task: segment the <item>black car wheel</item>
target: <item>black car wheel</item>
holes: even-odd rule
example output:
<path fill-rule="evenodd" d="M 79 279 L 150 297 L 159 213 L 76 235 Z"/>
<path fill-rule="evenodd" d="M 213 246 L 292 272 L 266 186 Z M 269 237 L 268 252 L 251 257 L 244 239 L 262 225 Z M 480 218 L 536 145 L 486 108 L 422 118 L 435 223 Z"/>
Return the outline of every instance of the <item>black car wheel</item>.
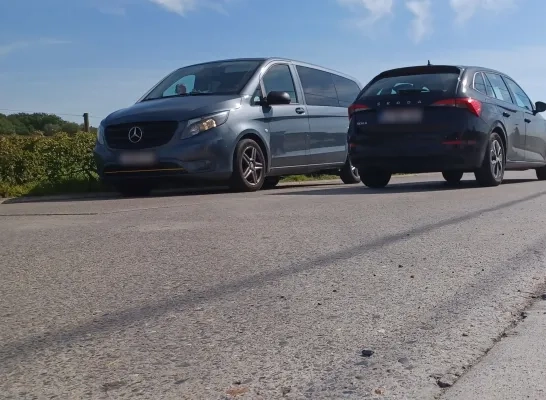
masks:
<path fill-rule="evenodd" d="M 232 189 L 238 191 L 251 192 L 260 190 L 264 184 L 265 176 L 265 168 L 266 164 L 264 155 L 259 145 L 253 139 L 244 139 L 238 143 L 235 152 L 234 159 L 233 172 L 230 184 Z"/>
<path fill-rule="evenodd" d="M 476 180 L 480 186 L 488 187 L 500 185 L 503 181 L 505 169 L 505 152 L 502 140 L 498 133 L 493 132 L 490 137 L 490 138 L 482 165 L 475 173 Z"/>
<path fill-rule="evenodd" d="M 450 185 L 454 185 L 459 184 L 463 176 L 463 172 L 457 171 L 443 171 L 442 174 L 446 182 Z"/>
<path fill-rule="evenodd" d="M 546 180 L 546 166 L 543 167 L 537 168 L 535 169 L 536 173 L 537 179 L 541 181 Z"/>
<path fill-rule="evenodd" d="M 371 188 L 383 188 L 388 185 L 392 175 L 390 172 L 380 170 L 372 169 L 360 171 L 360 177 L 364 185 Z"/>
<path fill-rule="evenodd" d="M 353 166 L 349 158 L 348 157 L 345 164 L 343 167 L 340 172 L 340 177 L 344 184 L 355 184 L 360 182 L 361 180 L 359 172 L 357 168 Z"/>
<path fill-rule="evenodd" d="M 272 176 L 270 177 L 266 177 L 263 184 L 262 189 L 271 189 L 277 186 L 280 181 L 281 178 L 279 177 Z"/>

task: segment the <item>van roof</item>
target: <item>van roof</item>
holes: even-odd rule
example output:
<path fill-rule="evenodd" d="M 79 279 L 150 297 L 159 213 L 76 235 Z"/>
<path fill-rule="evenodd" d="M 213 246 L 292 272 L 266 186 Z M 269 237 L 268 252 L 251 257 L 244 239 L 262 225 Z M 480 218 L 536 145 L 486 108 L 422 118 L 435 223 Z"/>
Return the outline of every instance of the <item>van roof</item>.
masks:
<path fill-rule="evenodd" d="M 361 86 L 362 86 L 359 80 L 349 75 L 339 71 L 322 66 L 306 62 L 288 58 L 282 57 L 256 57 L 254 58 L 236 58 L 216 60 L 212 60 L 190 65 L 190 66 L 197 65 L 205 64 L 215 62 L 247 61 L 269 62 L 274 61 L 282 61 L 294 63 L 300 65 L 318 69 L 338 75 L 357 82 Z"/>

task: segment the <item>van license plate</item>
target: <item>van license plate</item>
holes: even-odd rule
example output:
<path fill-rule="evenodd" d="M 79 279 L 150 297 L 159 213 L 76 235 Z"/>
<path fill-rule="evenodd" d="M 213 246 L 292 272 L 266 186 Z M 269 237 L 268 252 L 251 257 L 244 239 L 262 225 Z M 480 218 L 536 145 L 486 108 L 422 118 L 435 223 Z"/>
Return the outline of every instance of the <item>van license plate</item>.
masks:
<path fill-rule="evenodd" d="M 124 153 L 120 154 L 119 161 L 121 165 L 128 166 L 142 166 L 151 165 L 156 162 L 156 157 L 154 153 L 146 152 L 132 152 L 128 153 Z"/>
<path fill-rule="evenodd" d="M 419 109 L 413 108 L 406 109 L 391 109 L 383 111 L 380 115 L 379 120 L 380 123 L 390 124 L 397 123 L 418 123 L 422 121 L 423 110 Z"/>

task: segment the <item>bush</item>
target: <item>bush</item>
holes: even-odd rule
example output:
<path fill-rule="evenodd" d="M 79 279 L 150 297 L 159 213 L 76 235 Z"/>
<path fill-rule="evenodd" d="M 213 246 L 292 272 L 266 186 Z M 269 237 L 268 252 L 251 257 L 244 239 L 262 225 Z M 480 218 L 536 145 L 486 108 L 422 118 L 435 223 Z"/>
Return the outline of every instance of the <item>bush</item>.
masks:
<path fill-rule="evenodd" d="M 92 153 L 95 141 L 96 135 L 91 133 L 79 133 L 71 135 L 63 133 L 48 137 L 39 135 L 29 136 L 20 136 L 16 135 L 0 136 L 0 185 L 4 187 L 9 186 L 21 186 L 46 183 L 50 185 L 54 185 L 76 180 L 93 182 L 97 182 L 96 168 Z"/>

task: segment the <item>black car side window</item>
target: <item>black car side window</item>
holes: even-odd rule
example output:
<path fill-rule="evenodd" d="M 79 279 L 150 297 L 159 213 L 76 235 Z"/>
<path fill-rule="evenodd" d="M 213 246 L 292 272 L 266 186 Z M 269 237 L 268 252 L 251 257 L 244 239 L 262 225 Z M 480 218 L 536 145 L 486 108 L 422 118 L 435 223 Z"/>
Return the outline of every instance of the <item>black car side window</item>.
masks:
<path fill-rule="evenodd" d="M 519 86 L 515 82 L 505 76 L 504 79 L 512 91 L 515 97 L 516 104 L 520 107 L 525 108 L 529 111 L 533 111 L 533 106 L 531 101 L 528 97 Z"/>
<path fill-rule="evenodd" d="M 497 74 L 491 73 L 486 72 L 485 75 L 489 80 L 491 84 L 496 98 L 506 102 L 513 103 L 513 101 L 509 91 L 501 76 Z"/>
<path fill-rule="evenodd" d="M 291 103 L 297 103 L 298 101 L 295 87 L 292 75 L 289 66 L 286 64 L 276 64 L 271 67 L 262 78 L 263 84 L 265 89 L 266 95 L 272 91 L 280 91 L 287 92 L 291 98 Z"/>
<path fill-rule="evenodd" d="M 485 83 L 487 97 L 488 96 L 492 98 L 496 98 L 493 88 L 488 78 L 482 73 L 480 73 Z"/>
<path fill-rule="evenodd" d="M 478 72 L 474 74 L 474 89 L 484 94 L 487 94 L 486 84 L 482 75 L 480 72 Z"/>

